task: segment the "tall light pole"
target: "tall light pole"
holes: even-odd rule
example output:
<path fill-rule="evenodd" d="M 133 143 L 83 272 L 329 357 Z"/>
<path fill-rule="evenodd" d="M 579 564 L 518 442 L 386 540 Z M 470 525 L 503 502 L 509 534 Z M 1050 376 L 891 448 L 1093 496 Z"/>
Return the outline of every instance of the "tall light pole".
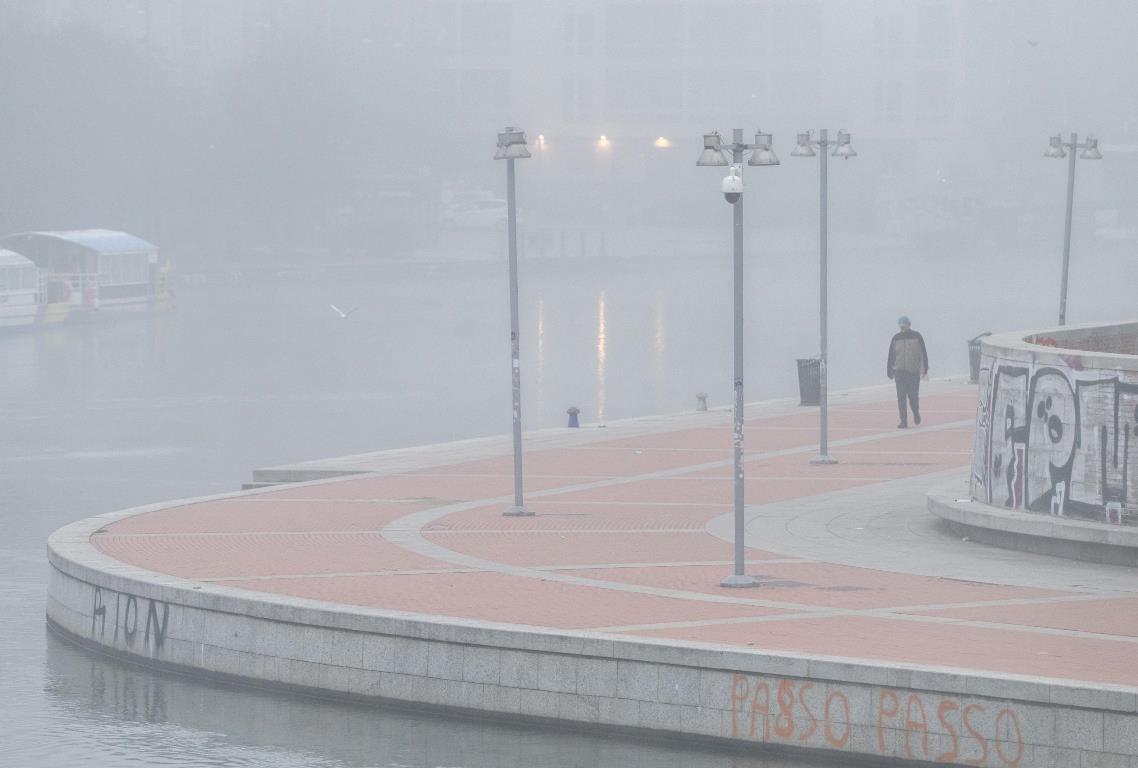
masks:
<path fill-rule="evenodd" d="M 730 166 L 730 174 L 722 181 L 722 191 L 726 200 L 733 208 L 734 255 L 734 524 L 734 572 L 720 583 L 725 587 L 746 587 L 758 585 L 757 579 L 744 573 L 744 485 L 743 452 L 744 399 L 743 330 L 743 249 L 742 199 L 743 195 L 742 166 L 745 153 L 751 152 L 748 166 L 772 166 L 780 164 L 773 150 L 771 135 L 757 132 L 753 144 L 744 143 L 742 129 L 734 129 L 732 143 L 724 145 L 717 131 L 704 135 L 704 149 L 697 161 L 698 166 Z M 730 163 L 724 155 L 729 152 L 731 156 Z"/>
<path fill-rule="evenodd" d="M 1061 134 L 1050 137 L 1050 147 L 1044 153 L 1045 157 L 1059 159 L 1067 156 L 1069 150 L 1065 230 L 1060 295 L 1059 326 L 1065 325 L 1072 220 L 1076 151 L 1083 150 L 1078 156 L 1083 159 L 1098 160 L 1102 159 L 1097 140 L 1089 135 L 1084 143 L 1079 145 L 1076 133 L 1070 133 L 1070 142 L 1063 142 Z"/>
<path fill-rule="evenodd" d="M 508 516 L 530 516 L 535 514 L 524 506 L 523 491 L 520 354 L 518 307 L 517 249 L 517 225 L 514 160 L 532 157 L 527 147 L 524 131 L 514 127 L 506 127 L 498 136 L 495 160 L 507 160 L 508 245 L 511 340 L 513 424 L 514 504 L 503 513 Z"/>
<path fill-rule="evenodd" d="M 819 455 L 811 460 L 811 464 L 835 464 L 838 460 L 828 455 L 828 164 L 829 148 L 833 146 L 833 156 L 847 159 L 857 155 L 850 144 L 850 134 L 839 129 L 836 141 L 829 140 L 827 128 L 819 130 L 818 139 L 813 139 L 811 132 L 799 133 L 797 137 L 797 145 L 790 155 L 797 157 L 812 157 L 817 154 L 820 159 L 820 289 L 819 309 L 820 315 L 820 349 L 819 372 L 820 396 L 820 428 Z M 815 146 L 819 148 L 819 154 L 814 151 Z"/>

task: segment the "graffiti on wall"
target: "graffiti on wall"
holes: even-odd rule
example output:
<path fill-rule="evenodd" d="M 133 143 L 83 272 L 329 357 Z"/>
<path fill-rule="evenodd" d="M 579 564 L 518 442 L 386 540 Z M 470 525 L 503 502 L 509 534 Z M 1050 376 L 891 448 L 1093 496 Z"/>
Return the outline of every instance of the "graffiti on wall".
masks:
<path fill-rule="evenodd" d="M 972 498 L 1008 508 L 1117 523 L 1126 515 L 1138 514 L 1138 494 L 1135 487 L 1138 464 L 1138 383 L 1123 381 L 1117 376 L 1095 378 L 1093 372 L 986 359 L 981 369 L 973 459 Z"/>
<path fill-rule="evenodd" d="M 1025 755 L 1022 721 L 1016 707 L 1000 703 L 885 688 L 866 691 L 804 680 L 774 679 L 735 673 L 730 688 L 731 738 L 866 752 L 903 759 L 1002 768 L 1017 768 Z M 869 740 L 855 746 L 852 737 L 854 728 L 860 725 L 870 727 Z M 865 701 L 869 692 L 869 711 L 858 717 L 851 707 L 851 700 Z"/>
<path fill-rule="evenodd" d="M 124 645 L 131 648 L 140 643 L 143 649 L 150 648 L 157 652 L 162 646 L 166 638 L 169 618 L 169 604 L 151 599 L 103 589 L 96 586 L 93 593 L 90 636 L 104 642 L 110 633 L 112 642 L 117 644 L 121 636 Z"/>

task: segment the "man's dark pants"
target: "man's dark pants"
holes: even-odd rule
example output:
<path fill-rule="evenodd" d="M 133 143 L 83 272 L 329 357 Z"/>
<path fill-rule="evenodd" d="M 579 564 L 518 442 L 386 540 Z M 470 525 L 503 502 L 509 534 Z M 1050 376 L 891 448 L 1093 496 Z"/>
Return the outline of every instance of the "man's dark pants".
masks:
<path fill-rule="evenodd" d="M 896 370 L 894 376 L 901 424 L 908 424 L 906 401 L 911 409 L 915 419 L 920 419 L 919 395 L 920 373 Z"/>

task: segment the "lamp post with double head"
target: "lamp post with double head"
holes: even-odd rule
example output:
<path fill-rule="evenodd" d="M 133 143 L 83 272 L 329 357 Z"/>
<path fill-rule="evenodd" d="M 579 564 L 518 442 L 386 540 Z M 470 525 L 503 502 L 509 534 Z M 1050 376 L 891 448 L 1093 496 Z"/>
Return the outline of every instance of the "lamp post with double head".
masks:
<path fill-rule="evenodd" d="M 507 165 L 507 212 L 511 345 L 511 363 L 513 418 L 514 504 L 503 513 L 508 516 L 530 516 L 534 513 L 524 506 L 523 495 L 520 353 L 518 306 L 517 247 L 517 223 L 514 160 L 531 157 L 523 130 L 513 127 L 506 127 L 499 135 L 494 160 L 505 160 Z"/>
<path fill-rule="evenodd" d="M 813 157 L 817 155 L 820 159 L 820 273 L 819 284 L 820 342 L 819 376 L 820 394 L 820 426 L 819 455 L 811 460 L 811 464 L 832 464 L 838 461 L 828 454 L 828 160 L 831 146 L 833 156 L 848 159 L 857 155 L 850 143 L 850 134 L 842 129 L 838 131 L 836 140 L 831 140 L 827 129 L 821 129 L 815 140 L 811 132 L 799 133 L 797 137 L 797 145 L 790 155 L 797 157 Z"/>
<path fill-rule="evenodd" d="M 742 129 L 734 129 L 731 143 L 724 144 L 716 131 L 704 135 L 704 149 L 697 161 L 698 166 L 730 167 L 729 175 L 722 180 L 722 193 L 733 209 L 734 257 L 734 436 L 734 572 L 720 583 L 725 587 L 745 587 L 758 585 L 757 579 L 745 574 L 744 561 L 745 518 L 744 513 L 743 427 L 744 418 L 743 313 L 743 236 L 742 209 L 743 187 L 742 172 L 745 155 L 751 154 L 747 164 L 751 166 L 778 166 L 779 161 L 772 148 L 772 136 L 758 131 L 754 143 L 744 143 Z"/>
<path fill-rule="evenodd" d="M 1080 144 L 1076 133 L 1070 133 L 1070 141 L 1064 142 L 1060 133 L 1051 137 L 1049 146 L 1043 155 L 1049 158 L 1060 159 L 1068 156 L 1069 151 L 1064 244 L 1060 292 L 1059 325 L 1065 325 L 1072 222 L 1076 152 L 1082 150 L 1077 156 L 1082 159 L 1095 160 L 1103 159 L 1098 147 L 1098 140 L 1089 135 L 1084 143 Z"/>

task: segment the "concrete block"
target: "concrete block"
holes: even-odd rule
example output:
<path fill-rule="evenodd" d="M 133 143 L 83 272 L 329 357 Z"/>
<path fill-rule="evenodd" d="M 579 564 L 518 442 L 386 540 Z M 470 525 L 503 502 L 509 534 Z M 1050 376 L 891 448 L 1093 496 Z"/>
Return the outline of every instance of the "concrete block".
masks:
<path fill-rule="evenodd" d="M 520 711 L 521 699 L 520 689 L 488 684 L 484 686 L 483 699 L 483 705 L 487 711 L 501 713 L 516 714 Z"/>
<path fill-rule="evenodd" d="M 321 665 L 320 680 L 320 688 L 329 692 L 352 693 L 355 679 L 361 670 L 352 667 L 328 665 Z"/>
<path fill-rule="evenodd" d="M 538 688 L 542 690 L 571 693 L 577 692 L 577 658 L 569 656 L 552 654 L 540 654 L 538 661 Z"/>
<path fill-rule="evenodd" d="M 1077 764 L 1079 768 L 1131 768 L 1131 756 L 1110 753 L 1098 752 L 1083 752 L 1080 757 L 1081 762 Z"/>
<path fill-rule="evenodd" d="M 423 677 L 390 672 L 378 672 L 380 695 L 388 699 L 411 702 L 418 701 L 416 697 L 416 685 Z"/>
<path fill-rule="evenodd" d="M 627 699 L 613 698 L 600 698 L 598 702 L 598 722 L 607 725 L 623 727 L 633 727 L 639 724 L 639 702 Z"/>
<path fill-rule="evenodd" d="M 700 670 L 687 667 L 678 667 L 660 666 L 658 673 L 658 700 L 663 703 L 689 705 L 700 705 Z"/>
<path fill-rule="evenodd" d="M 1022 740 L 1025 744 L 1038 745 L 1063 745 L 1062 742 L 1055 741 L 1056 727 L 1056 719 L 1065 713 L 1053 707 L 1040 705 L 1012 703 L 1011 707 L 1016 715 Z M 959 712 L 952 722 L 959 724 Z M 998 712 L 991 715 L 994 729 L 994 720 Z M 1101 722 L 1099 730 L 1101 734 Z"/>
<path fill-rule="evenodd" d="M 1130 715 L 1114 713 L 1104 713 L 1104 741 L 1107 751 L 1118 754 L 1125 754 L 1133 757 L 1138 755 L 1138 715 Z"/>
<path fill-rule="evenodd" d="M 448 643 L 428 642 L 427 677 L 461 681 L 463 677 L 463 657 L 465 649 L 463 646 Z"/>
<path fill-rule="evenodd" d="M 381 677 L 382 673 L 374 670 L 358 669 L 352 669 L 349 681 L 349 692 L 355 695 L 371 697 L 378 697 L 382 695 Z"/>
<path fill-rule="evenodd" d="M 260 652 L 255 640 L 257 629 L 261 621 L 247 617 L 224 614 L 212 614 L 203 622 L 202 633 L 202 642 L 208 645 L 212 645 L 238 651 L 253 652 Z"/>
<path fill-rule="evenodd" d="M 573 693 L 559 693 L 557 697 L 558 705 L 558 718 L 568 722 L 593 724 L 599 722 L 599 705 L 600 697 L 584 695 Z"/>
<path fill-rule="evenodd" d="M 519 714 L 536 717 L 541 717 L 553 719 L 557 718 L 559 709 L 558 694 L 550 691 L 523 689 L 519 691 Z"/>
<path fill-rule="evenodd" d="M 1053 740 L 1039 741 L 1031 739 L 1031 743 L 1048 744 L 1074 749 L 1100 751 L 1104 750 L 1104 713 L 1095 711 L 1074 709 L 1065 709 L 1055 713 L 1053 720 Z"/>
<path fill-rule="evenodd" d="M 331 655 L 331 631 L 319 627 L 296 624 L 279 625 L 276 644 L 276 655 L 281 658 L 324 664 L 330 663 Z"/>
<path fill-rule="evenodd" d="M 222 674 L 239 675 L 242 671 L 242 653 L 213 645 L 206 644 L 202 646 L 201 658 L 201 664 L 206 671 Z"/>
<path fill-rule="evenodd" d="M 1130 691 L 1123 691 L 1106 688 L 1093 689 L 1068 686 L 1051 686 L 1049 693 L 1052 704 L 1093 709 L 1107 709 L 1125 713 L 1138 712 L 1138 695 Z"/>
<path fill-rule="evenodd" d="M 516 688 L 534 689 L 538 688 L 538 660 L 539 654 L 527 651 L 503 650 L 500 657 L 499 681 L 501 685 Z"/>
<path fill-rule="evenodd" d="M 467 682 L 459 680 L 449 680 L 445 682 L 443 705 L 481 711 L 483 706 L 483 696 L 485 687 L 482 683 Z"/>
<path fill-rule="evenodd" d="M 682 725 L 682 706 L 649 701 L 639 701 L 639 726 L 655 730 L 662 730 L 679 733 Z"/>
<path fill-rule="evenodd" d="M 607 697 L 616 697 L 617 679 L 617 662 L 609 659 L 586 658 L 578 659 L 577 666 L 577 693 Z"/>
<path fill-rule="evenodd" d="M 276 666 L 278 682 L 291 685 L 295 685 L 313 688 L 318 688 L 320 684 L 320 676 L 323 665 L 317 663 L 287 658 L 278 658 Z"/>
<path fill-rule="evenodd" d="M 730 709 L 732 700 L 732 689 L 733 673 L 704 669 L 699 671 L 700 679 L 699 705 L 708 708 Z"/>
<path fill-rule="evenodd" d="M 414 639 L 384 635 L 364 635 L 362 650 L 362 667 L 376 671 L 421 676 L 426 676 L 428 650 L 426 642 Z"/>
<path fill-rule="evenodd" d="M 703 707 L 698 706 L 684 706 L 681 711 L 680 730 L 684 733 L 715 737 L 729 736 L 730 732 L 723 732 L 726 721 L 723 710 Z"/>
<path fill-rule="evenodd" d="M 499 680 L 500 658 L 502 652 L 498 649 L 474 646 L 466 646 L 463 656 L 463 664 L 462 679 L 467 682 L 497 684 Z"/>
<path fill-rule="evenodd" d="M 363 641 L 364 637 L 362 633 L 343 630 L 337 630 L 332 633 L 329 663 L 334 666 L 344 667 L 363 668 Z"/>
<path fill-rule="evenodd" d="M 658 665 L 627 661 L 617 661 L 617 697 L 650 702 L 657 700 L 658 688 Z"/>

